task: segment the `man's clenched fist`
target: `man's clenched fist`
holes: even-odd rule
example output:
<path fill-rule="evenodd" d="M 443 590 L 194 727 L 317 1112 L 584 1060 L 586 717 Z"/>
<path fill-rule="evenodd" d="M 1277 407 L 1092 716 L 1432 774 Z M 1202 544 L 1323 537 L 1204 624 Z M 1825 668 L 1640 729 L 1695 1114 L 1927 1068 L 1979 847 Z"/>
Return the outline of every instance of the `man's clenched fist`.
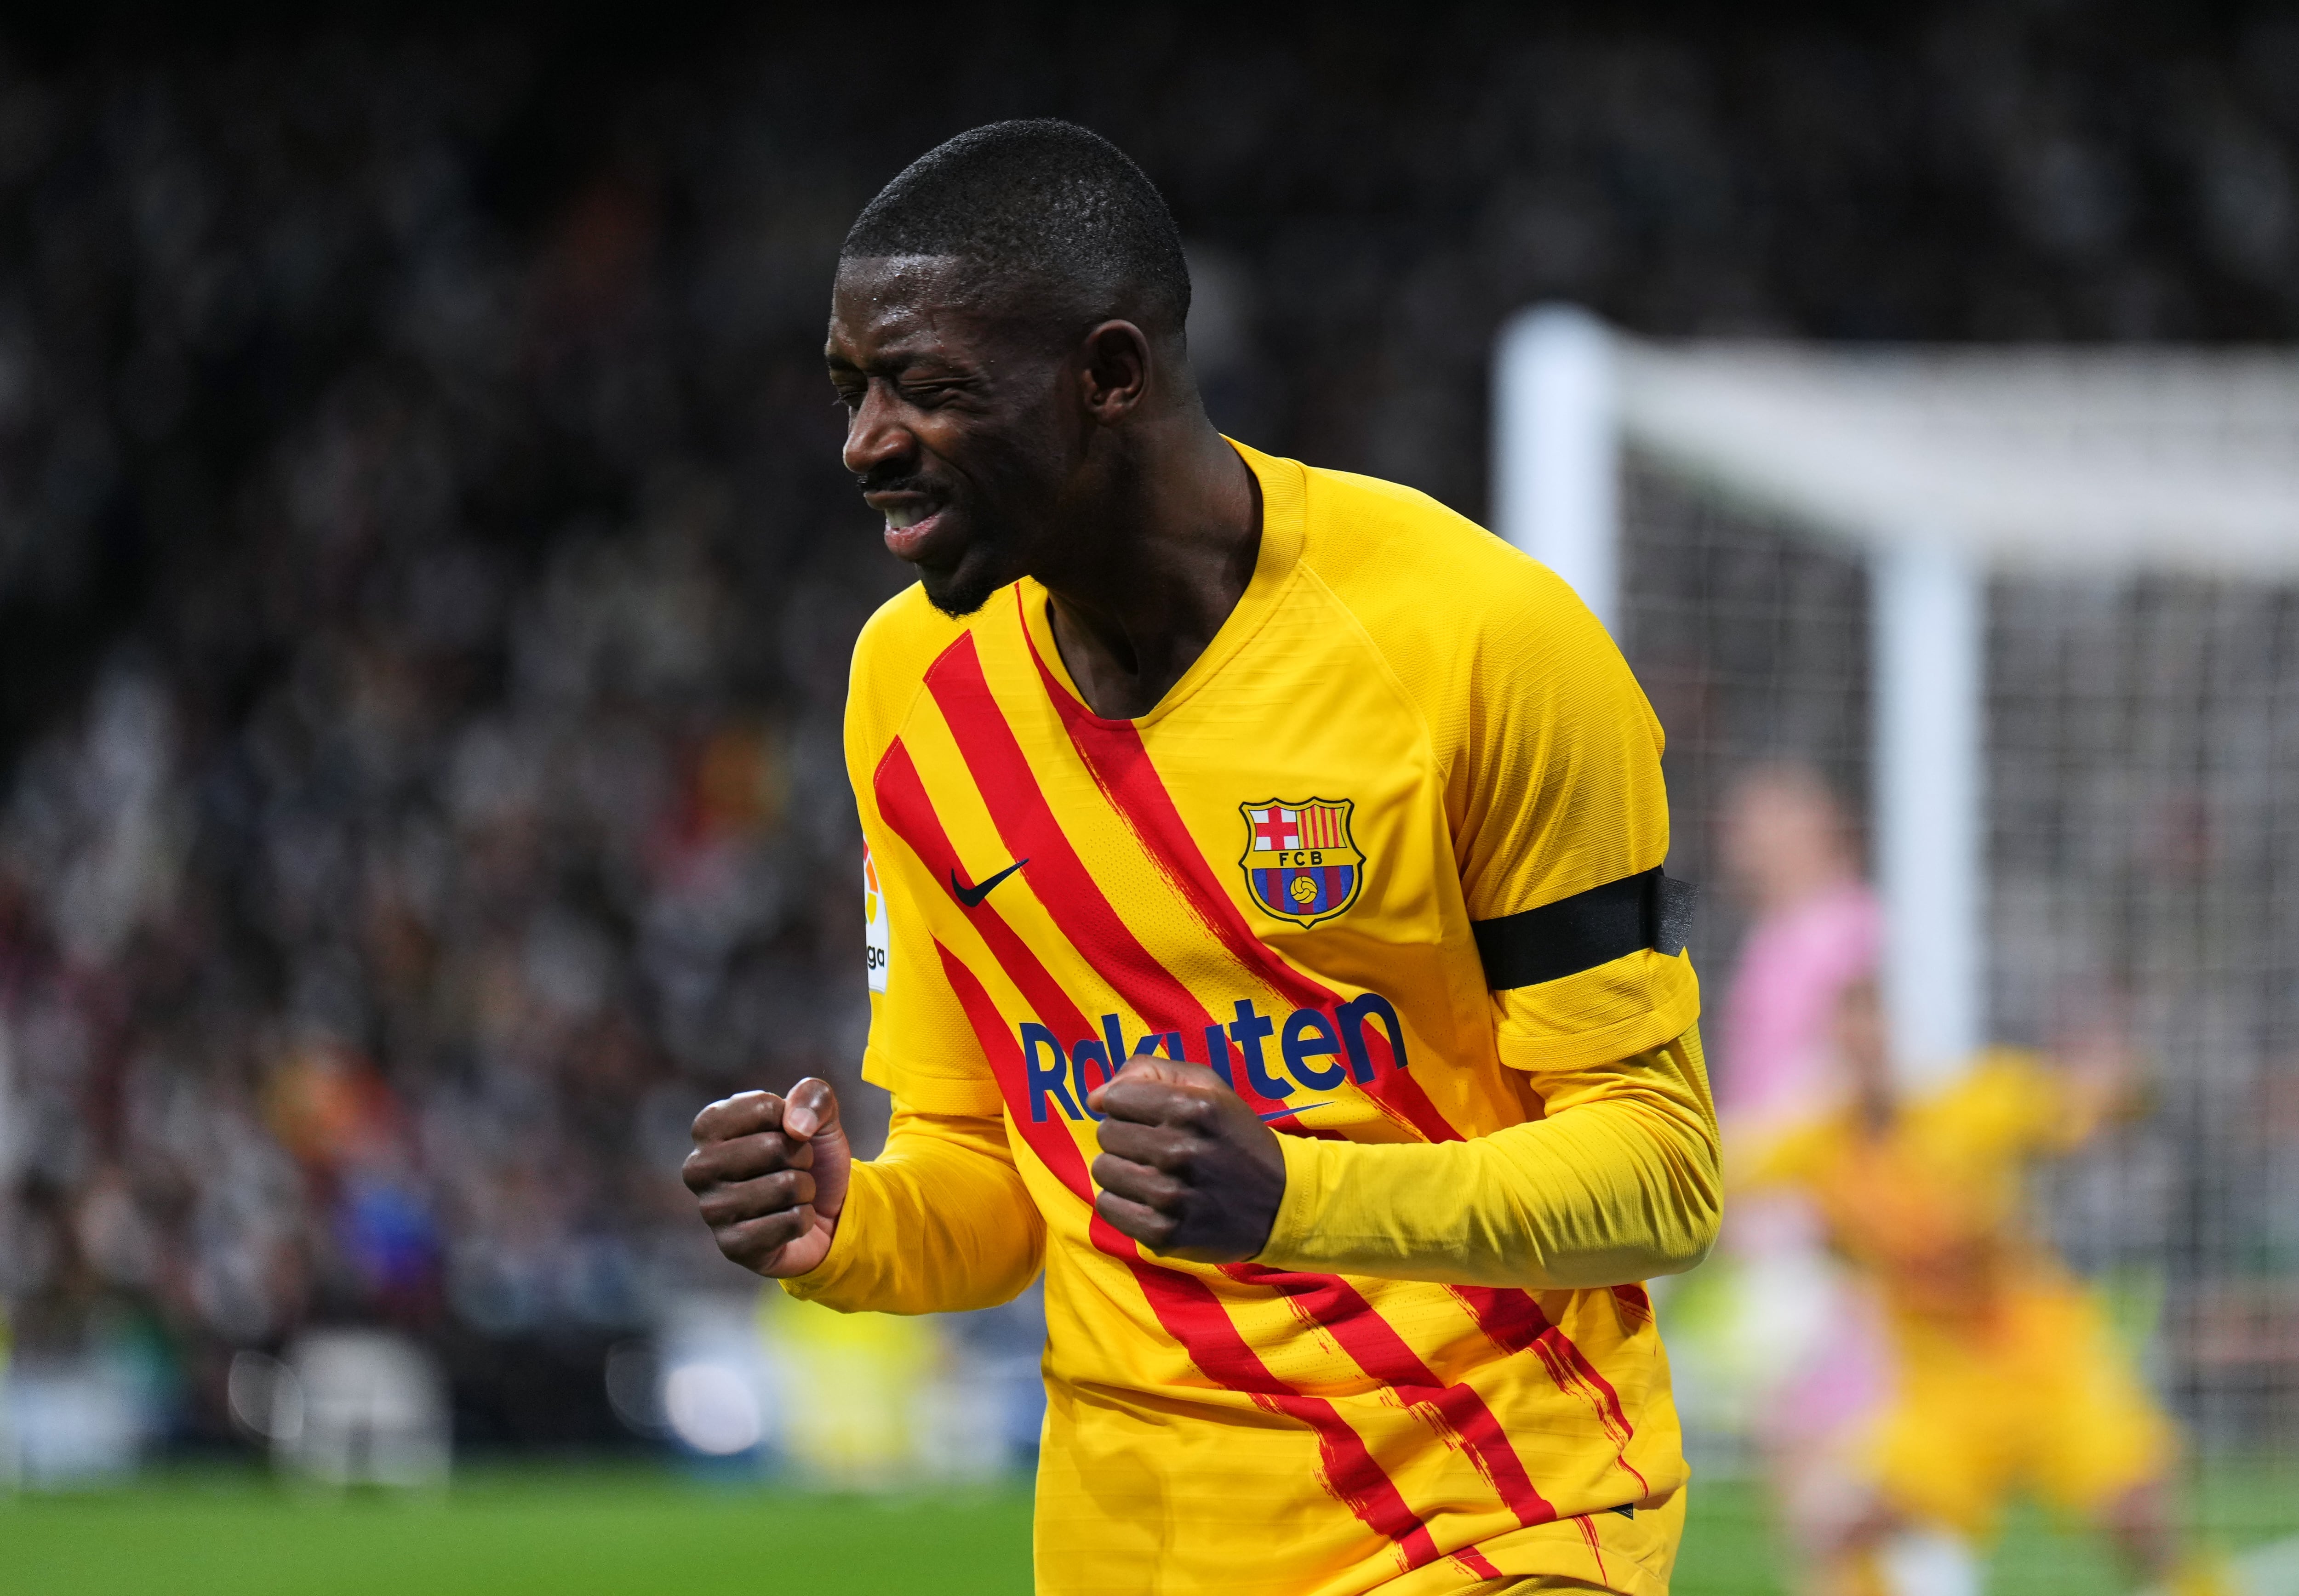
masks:
<path fill-rule="evenodd" d="M 1277 1137 L 1213 1071 L 1199 1064 L 1138 1056 L 1089 1096 L 1090 1104 L 1105 1116 L 1098 1130 L 1102 1152 L 1091 1166 L 1098 1211 L 1112 1226 L 1160 1254 L 1201 1262 L 1225 1263 L 1250 1259 L 1266 1245 L 1284 1191 L 1286 1169 Z"/>
<path fill-rule="evenodd" d="M 848 1190 L 851 1157 L 830 1084 L 811 1077 L 798 1083 L 785 1097 L 761 1091 L 747 1092 L 711 1104 L 698 1115 L 692 1129 L 696 1147 L 681 1170 L 721 1251 L 727 1258 L 763 1276 L 780 1278 L 805 1274 L 824 1261 Z"/>

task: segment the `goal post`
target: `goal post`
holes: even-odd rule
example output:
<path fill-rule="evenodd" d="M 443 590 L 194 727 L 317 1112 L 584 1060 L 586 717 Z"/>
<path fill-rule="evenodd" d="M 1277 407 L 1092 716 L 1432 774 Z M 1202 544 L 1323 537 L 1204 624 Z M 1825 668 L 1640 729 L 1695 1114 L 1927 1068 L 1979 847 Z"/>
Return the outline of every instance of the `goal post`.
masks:
<path fill-rule="evenodd" d="M 1980 678 L 1978 580 L 1966 558 L 1943 540 L 1915 533 L 1879 536 L 1875 557 L 1875 866 L 1888 918 L 1883 985 L 1896 1057 L 1914 1079 L 1936 1079 L 1973 1054 L 1985 1038 L 1981 1010 Z M 1639 435 L 1637 401 L 1666 375 L 1630 355 L 1634 376 L 1623 411 L 1622 341 L 1596 317 L 1574 305 L 1549 304 L 1523 312 L 1503 331 L 1496 363 L 1493 500 L 1497 532 L 1563 576 L 1617 636 L 1620 624 L 1620 469 L 1624 438 Z M 1730 457 L 1705 464 L 1727 490 L 1767 499 L 1764 488 L 1738 482 Z"/>
<path fill-rule="evenodd" d="M 1918 532 L 1885 543 L 1872 552 L 1874 856 L 1886 927 L 1880 981 L 1898 1068 L 1915 1084 L 1934 1083 L 1958 1070 L 1988 1038 L 1984 1016 L 1983 653 L 1982 584 L 1969 558 L 1946 540 Z"/>
<path fill-rule="evenodd" d="M 1721 884 L 1717 820 L 1739 773 L 1780 760 L 1818 769 L 1862 820 L 1884 919 L 1880 978 L 1896 1058 L 1912 1087 L 1939 1083 L 1988 1043 L 2045 1044 L 2086 1023 L 2114 1028 L 2151 1070 L 2151 1111 L 2048 1174 L 2044 1203 L 2060 1248 L 2113 1297 L 2195 1442 L 2190 1468 L 2267 1459 L 2289 1533 L 2299 1528 L 2299 352 L 2261 349 L 1836 346 L 1780 341 L 1641 339 L 1572 306 L 1540 305 L 1510 321 L 1494 350 L 1492 503 L 1495 530 L 1571 581 L 1617 638 L 1668 729 L 1674 872 Z M 1741 909 L 1719 890 L 1707 895 L 1694 945 L 1716 1000 L 1730 974 Z M 2199 1522 L 2249 1510 L 2240 1492 L 2197 1490 Z"/>
<path fill-rule="evenodd" d="M 1938 1079 L 1989 1040 L 1986 803 L 1987 585 L 1992 574 L 2126 579 L 2158 571 L 2277 583 L 2299 580 L 2299 360 L 2281 351 L 1831 347 L 1727 339 L 1667 344 L 1623 335 L 1580 307 L 1548 303 L 1521 313 L 1503 329 L 1495 358 L 1493 495 L 1496 531 L 1564 576 L 1618 637 L 1623 635 L 1622 460 L 1631 451 L 1696 495 L 1782 523 L 1856 556 L 1869 573 L 1872 853 L 1886 918 L 1883 986 L 1896 1053 L 1913 1080 Z"/>
<path fill-rule="evenodd" d="M 1618 624 L 1620 426 L 1614 336 L 1600 319 L 1575 306 L 1551 303 L 1523 312 L 1506 327 L 1499 343 L 1492 409 L 1494 419 L 1492 499 L 1495 530 L 1564 579 L 1609 630 Z"/>

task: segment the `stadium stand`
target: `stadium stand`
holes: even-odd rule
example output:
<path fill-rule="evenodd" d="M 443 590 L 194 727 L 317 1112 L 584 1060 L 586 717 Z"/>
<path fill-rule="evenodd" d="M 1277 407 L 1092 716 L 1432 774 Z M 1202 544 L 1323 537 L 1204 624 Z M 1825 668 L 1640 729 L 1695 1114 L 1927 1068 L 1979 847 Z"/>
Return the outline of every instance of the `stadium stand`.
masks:
<path fill-rule="evenodd" d="M 822 64 L 851 53 L 833 22 L 691 22 L 637 44 L 574 21 L 149 36 L 120 24 L 26 33 L 0 70 L 0 1050 L 10 1084 L 4 1291 L 18 1360 L 103 1349 L 135 1370 L 154 1441 L 180 1448 L 228 1441 L 231 1359 L 319 1324 L 386 1326 L 429 1344 L 450 1374 L 461 1440 L 544 1445 L 618 1436 L 601 1369 L 666 1297 L 724 1278 L 675 1177 L 693 1108 L 721 1091 L 814 1071 L 851 1085 L 865 1012 L 857 966 L 859 845 L 837 742 L 848 648 L 862 617 L 901 581 L 842 478 L 818 351 L 830 262 L 853 211 L 910 153 L 961 126 L 1020 112 L 1072 114 L 1121 142 L 1167 190 L 1196 252 L 1196 350 L 1217 421 L 1256 445 L 1412 483 L 1473 514 L 1484 505 L 1485 366 L 1496 327 L 1521 304 L 1566 296 L 1637 332 L 1873 339 L 2287 341 L 2299 334 L 2299 23 L 2238 9 L 1913 7 L 1867 24 L 1631 8 L 1600 28 L 1426 7 L 1407 34 L 1335 19 L 1307 28 L 1014 7 L 964 33 L 893 27 L 937 70 L 891 103 Z"/>

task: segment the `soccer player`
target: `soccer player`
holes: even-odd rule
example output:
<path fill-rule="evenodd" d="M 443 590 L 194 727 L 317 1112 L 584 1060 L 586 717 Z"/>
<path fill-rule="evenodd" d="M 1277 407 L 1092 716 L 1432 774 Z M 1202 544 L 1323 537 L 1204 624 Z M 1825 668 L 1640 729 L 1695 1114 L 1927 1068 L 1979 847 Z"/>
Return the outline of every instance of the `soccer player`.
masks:
<path fill-rule="evenodd" d="M 1657 723 L 1594 617 L 1546 570 L 1415 492 L 1264 455 L 1220 436 L 1202 409 L 1183 343 L 1190 285 L 1175 228 L 1155 187 L 1120 151 L 1074 125 L 1027 120 L 975 129 L 924 155 L 865 208 L 844 243 L 833 292 L 826 361 L 849 418 L 843 460 L 920 583 L 884 606 L 857 642 L 845 743 L 868 852 L 870 1032 L 863 1073 L 894 1099 L 884 1154 L 856 1162 L 826 1082 L 733 1096 L 702 1112 L 685 1177 L 726 1256 L 834 1308 L 917 1313 L 996 1304 L 1046 1270 L 1048 1397 L 1034 1534 L 1042 1592 L 1443 1592 L 1588 1587 L 1663 1596 L 1681 1521 L 1686 1468 L 1644 1279 L 1697 1262 L 1718 1222 L 1718 1146 L 1695 1025 L 1698 991 L 1659 868 L 1669 844 Z"/>
<path fill-rule="evenodd" d="M 1744 771 L 1727 790 L 1719 831 L 1724 872 L 1754 912 L 1737 968 L 1711 1030 L 1719 1121 L 1735 1159 L 1830 1115 L 1842 1104 L 1835 1036 L 1839 999 L 1850 983 L 1873 977 L 1882 921 L 1875 894 L 1861 878 L 1851 823 L 1818 771 L 1799 764 L 1765 764 Z M 1720 1242 L 1720 1259 L 1699 1278 L 1722 1344 L 1710 1348 L 1680 1328 L 1676 1350 L 1688 1364 L 1710 1351 L 1751 1417 L 1783 1529 L 1804 1566 L 1815 1570 L 1869 1509 L 1868 1495 L 1846 1461 L 1883 1397 L 1889 1353 L 1868 1282 L 1830 1255 L 1822 1228 L 1802 1192 L 1778 1187 L 1734 1197 Z M 1678 1325 L 1702 1323 L 1697 1307 Z"/>
<path fill-rule="evenodd" d="M 1887 1534 L 1908 1526 L 1983 1538 L 2013 1497 L 2030 1491 L 2108 1529 L 2137 1567 L 2198 1596 L 2220 1588 L 2220 1574 L 2206 1561 L 2179 1570 L 2166 1503 L 2174 1435 L 2095 1303 L 2025 1220 L 2024 1179 L 2036 1161 L 2084 1142 L 2126 1096 L 2127 1080 L 2111 1059 L 2054 1069 L 2029 1054 L 1994 1049 L 1946 1091 L 1905 1103 L 1896 1090 L 1874 982 L 1863 980 L 1846 988 L 1838 1021 L 1838 1054 L 1851 1098 L 1841 1112 L 1786 1137 L 1757 1159 L 1756 1184 L 1793 1184 L 1811 1194 L 1837 1249 L 1872 1278 L 1883 1300 L 1892 1342 L 1893 1393 L 1870 1427 L 1853 1472 L 1872 1494 L 1872 1509 L 1835 1546 L 1826 1587 L 1853 1596 L 1880 1588 L 1874 1554 Z"/>

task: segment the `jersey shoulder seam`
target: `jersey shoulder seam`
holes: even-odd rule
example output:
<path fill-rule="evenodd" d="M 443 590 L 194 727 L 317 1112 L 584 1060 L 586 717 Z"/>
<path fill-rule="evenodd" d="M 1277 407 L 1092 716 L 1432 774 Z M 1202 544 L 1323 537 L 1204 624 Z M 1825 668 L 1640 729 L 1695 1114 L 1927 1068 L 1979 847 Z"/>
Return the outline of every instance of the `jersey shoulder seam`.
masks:
<path fill-rule="evenodd" d="M 1405 704 L 1421 729 L 1423 743 L 1430 750 L 1440 790 L 1448 787 L 1460 750 L 1440 749 L 1434 728 L 1423 706 L 1406 686 L 1386 649 L 1356 608 L 1317 567 L 1313 542 L 1307 540 L 1299 563 L 1303 572 L 1345 616 L 1378 662 L 1390 690 Z M 1306 492 L 1312 497 L 1321 484 L 1340 485 L 1393 503 L 1405 502 L 1433 514 L 1477 536 L 1491 538 L 1495 535 L 1419 490 L 1357 474 L 1304 467 Z M 1313 525 L 1318 517 L 1314 511 L 1307 518 Z"/>
<path fill-rule="evenodd" d="M 1315 566 L 1307 551 L 1298 564 L 1299 575 L 1343 616 L 1377 664 L 1387 688 L 1412 716 L 1425 748 L 1430 752 L 1440 791 L 1451 780 L 1451 758 L 1438 748 L 1434 730 L 1423 708 L 1406 687 L 1384 648 L 1352 607 Z"/>

